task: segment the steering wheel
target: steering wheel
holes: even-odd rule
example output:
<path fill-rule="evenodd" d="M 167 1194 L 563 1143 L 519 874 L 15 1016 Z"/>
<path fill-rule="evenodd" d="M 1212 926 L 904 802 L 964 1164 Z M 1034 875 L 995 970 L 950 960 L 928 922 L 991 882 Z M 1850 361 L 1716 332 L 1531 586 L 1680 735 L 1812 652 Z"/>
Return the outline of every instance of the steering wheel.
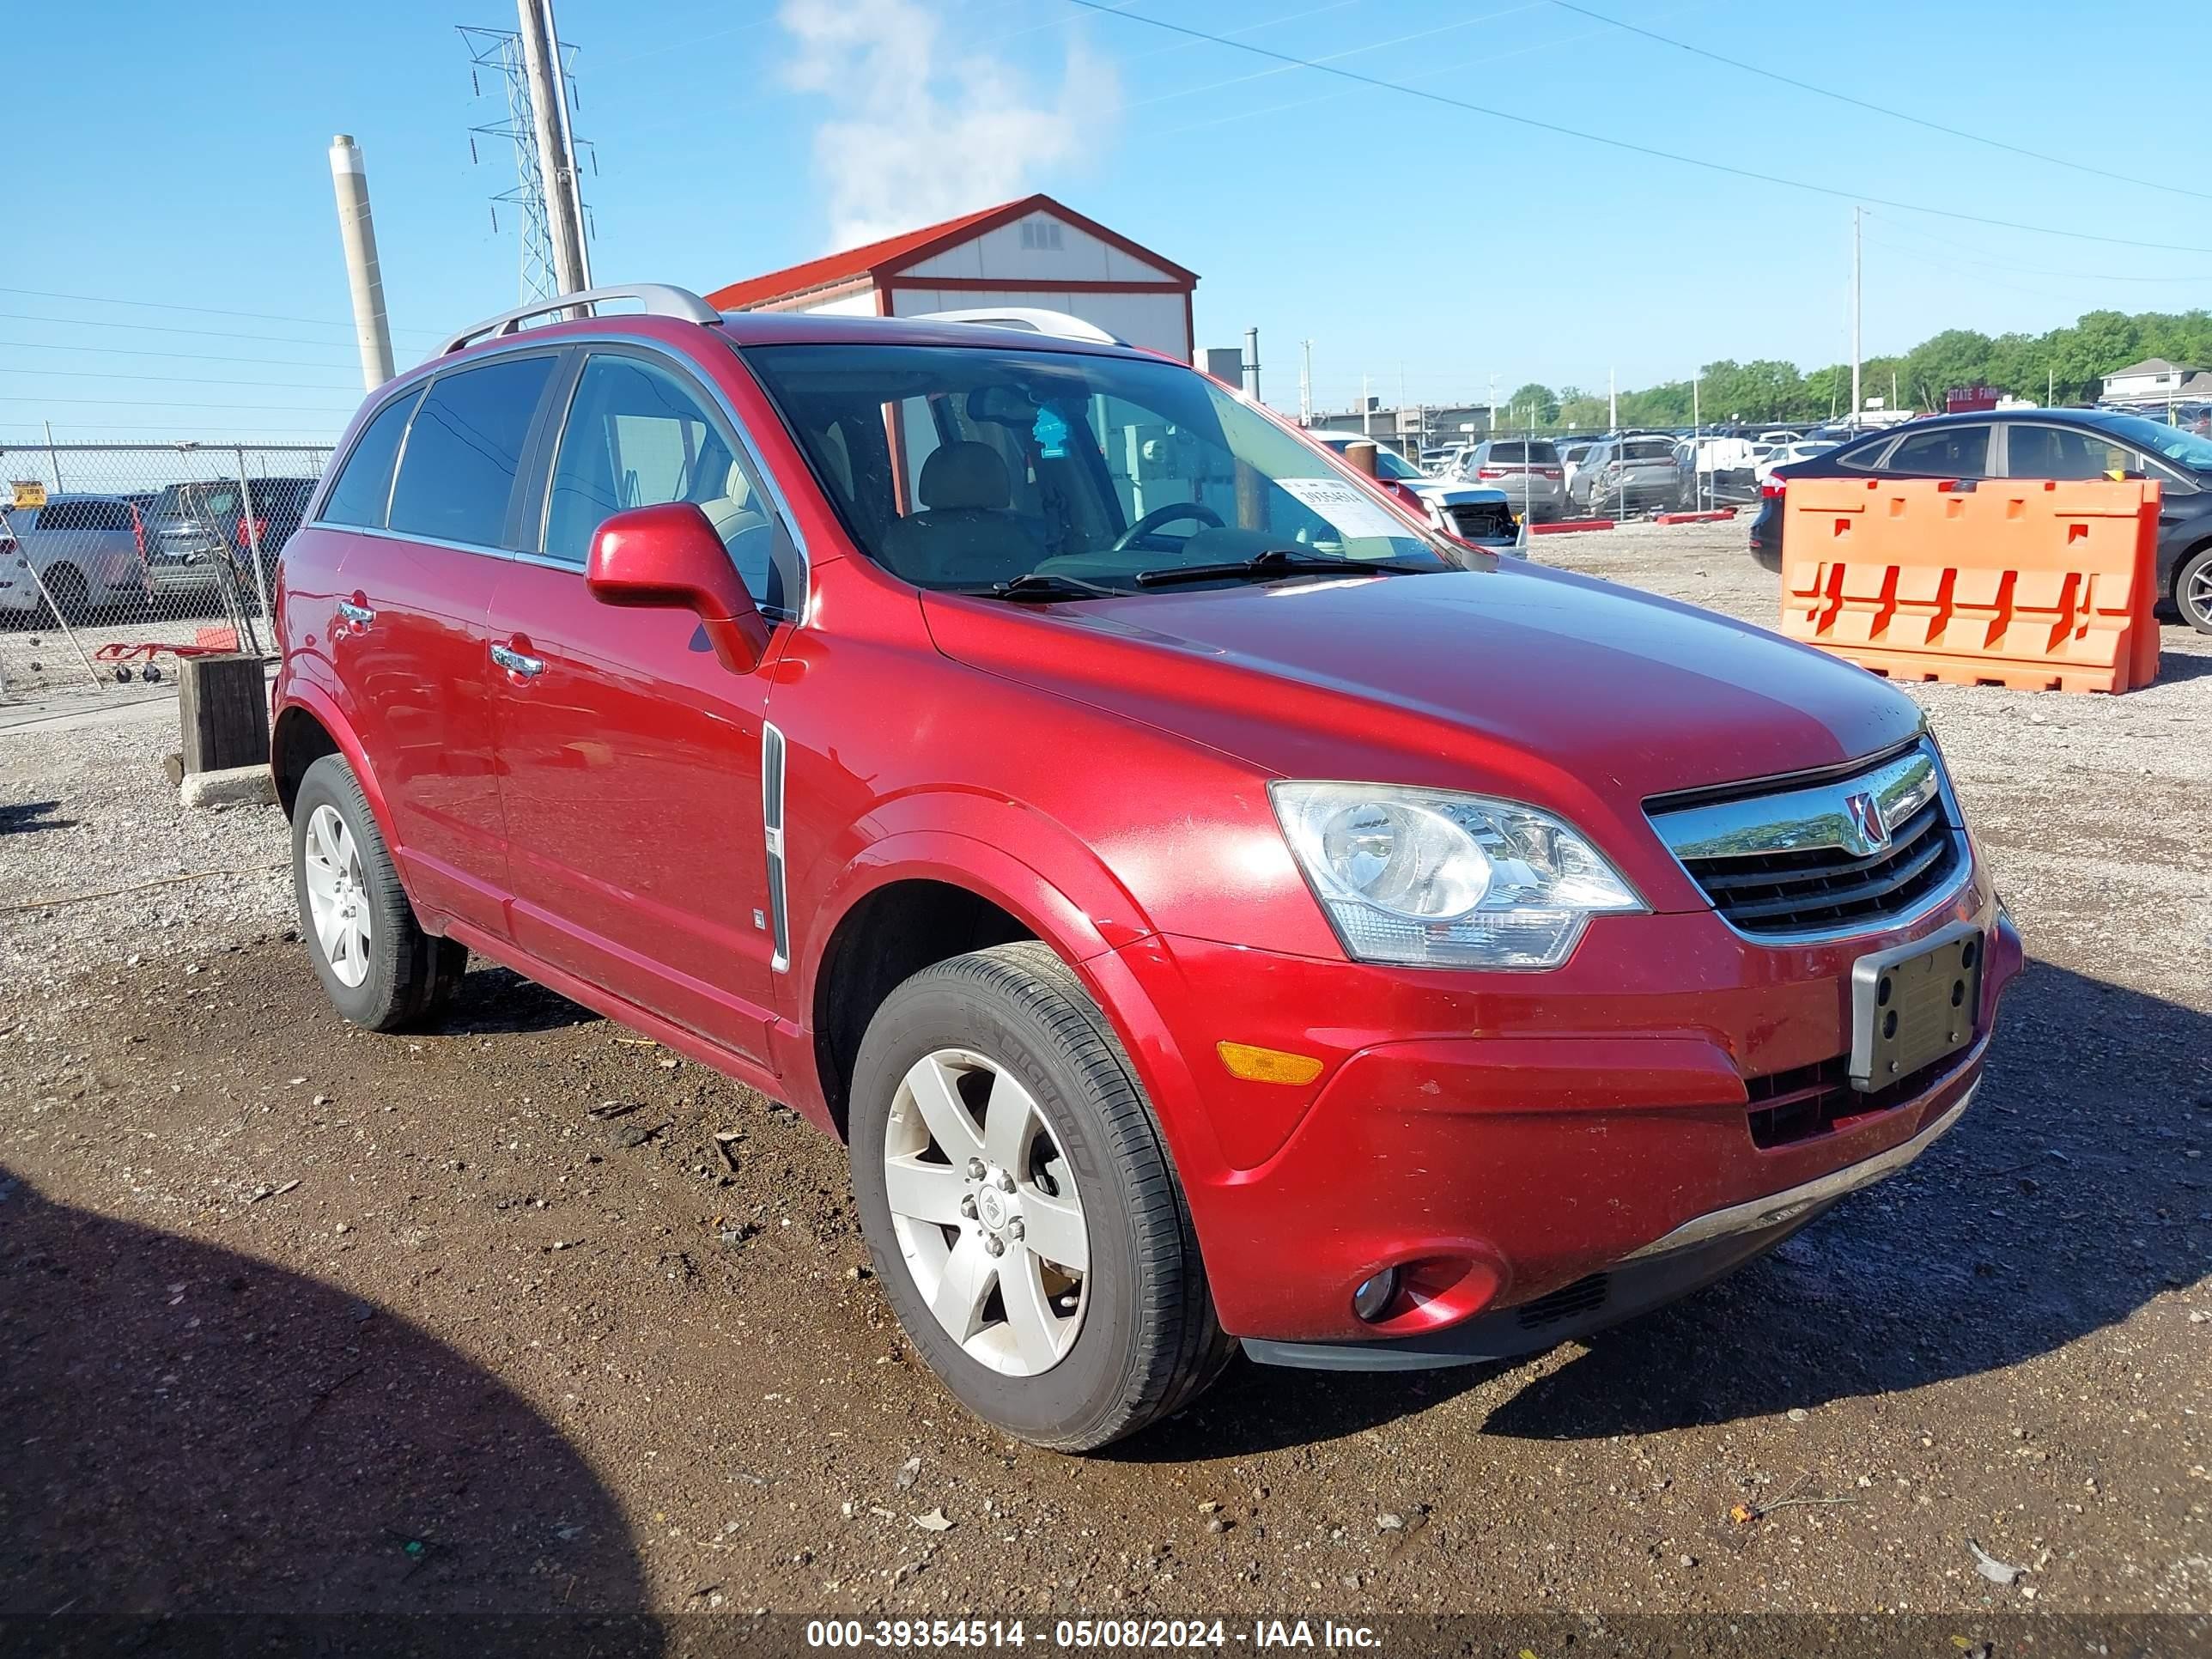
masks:
<path fill-rule="evenodd" d="M 1185 519 L 1200 522 L 1210 527 L 1223 528 L 1224 520 L 1209 507 L 1196 502 L 1170 502 L 1144 514 L 1128 526 L 1109 548 L 1111 553 L 1122 553 L 1164 525 Z"/>

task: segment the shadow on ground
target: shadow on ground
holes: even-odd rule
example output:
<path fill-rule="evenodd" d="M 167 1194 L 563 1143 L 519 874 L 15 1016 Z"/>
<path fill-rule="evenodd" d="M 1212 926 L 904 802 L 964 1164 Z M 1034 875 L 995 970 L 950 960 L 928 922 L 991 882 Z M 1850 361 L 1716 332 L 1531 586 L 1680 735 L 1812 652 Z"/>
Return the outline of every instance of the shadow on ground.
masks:
<path fill-rule="evenodd" d="M 332 1287 L 204 1243 L 56 1204 L 0 1169 L 0 1413 L 8 1444 L 0 1489 L 0 1626 L 21 1638 L 50 1620 L 58 1644 L 87 1615 L 174 1618 L 187 1630 L 212 1615 L 472 1614 L 510 1620 L 605 1615 L 623 1630 L 618 1651 L 658 1651 L 658 1629 L 636 1616 L 645 1599 L 640 1568 L 619 1509 L 558 1428 L 493 1376 L 406 1322 Z"/>
<path fill-rule="evenodd" d="M 599 1021 L 600 1015 L 507 969 L 475 960 L 452 1002 L 442 1007 L 422 1030 L 434 1036 L 465 1036 L 548 1031 Z"/>
<path fill-rule="evenodd" d="M 73 827 L 76 820 L 53 817 L 59 805 L 57 800 L 0 803 L 0 835 L 27 833 Z"/>
<path fill-rule="evenodd" d="M 2204 1190 L 2205 1162 L 2185 1155 L 2212 1139 L 2212 1016 L 2038 962 L 2008 992 L 1983 1089 L 1959 1127 L 1905 1172 L 1842 1203 L 1768 1256 L 1688 1299 L 1601 1334 L 1565 1363 L 1535 1377 L 1487 1418 L 1485 1433 L 1540 1439 L 1599 1438 L 1766 1415 L 2010 1367 L 2129 1317 L 2150 1297 L 2212 1272 L 2212 1205 Z M 1132 1462 L 1217 1458 L 1345 1435 L 1396 1419 L 1499 1375 L 1499 1366 L 1386 1376 L 1327 1375 L 1239 1364 L 1221 1386 L 1176 1420 L 1117 1450 Z"/>

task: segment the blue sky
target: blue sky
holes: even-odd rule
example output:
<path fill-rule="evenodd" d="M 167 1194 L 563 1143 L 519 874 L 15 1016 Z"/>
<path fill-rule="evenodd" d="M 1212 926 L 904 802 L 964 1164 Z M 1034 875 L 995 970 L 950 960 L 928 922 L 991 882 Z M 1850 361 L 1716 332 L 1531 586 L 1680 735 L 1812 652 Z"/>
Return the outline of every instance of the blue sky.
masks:
<path fill-rule="evenodd" d="M 1832 362 L 1846 355 L 1850 201 L 1726 176 L 1329 78 L 1054 0 L 558 0 L 582 88 L 578 133 L 597 142 L 595 276 L 710 288 L 880 231 L 1042 189 L 1197 270 L 1200 343 L 1231 345 L 1259 326 L 1269 401 L 1294 401 L 1299 340 L 1311 338 L 1317 402 L 1348 406 L 1366 373 L 1384 400 L 1448 401 L 1523 383 L 1646 385 L 1720 356 Z M 434 332 L 514 302 L 517 258 L 512 214 L 493 232 L 488 199 L 512 181 L 500 144 L 467 137 L 502 112 L 474 97 L 456 22 L 512 25 L 507 0 L 395 0 L 356 7 L 123 3 L 19 7 L 9 23 L 10 222 L 0 250 L 0 441 L 20 441 L 51 418 L 58 437 L 328 434 L 360 397 L 325 152 L 333 131 L 352 131 L 365 148 L 400 361 L 418 359 Z M 2011 155 L 1819 98 L 1626 33 L 1547 0 L 1123 0 L 1122 8 L 1553 124 L 1838 190 L 2207 252 L 2165 252 L 2030 234 L 1875 207 L 1866 226 L 1866 350 L 1897 350 L 1944 326 L 2043 331 L 2092 307 L 2180 309 L 2212 303 L 2212 187 L 2201 135 L 2135 114 L 2165 101 L 2087 7 L 2037 0 L 1791 7 L 1761 0 L 1590 0 L 1589 9 L 1723 55 L 2008 143 L 2208 195 L 2176 195 Z M 2124 31 L 2172 65 L 2201 64 L 2212 43 L 2212 13 L 2181 0 L 2142 0 Z M 195 312 L 40 297 L 25 290 L 208 308 Z"/>

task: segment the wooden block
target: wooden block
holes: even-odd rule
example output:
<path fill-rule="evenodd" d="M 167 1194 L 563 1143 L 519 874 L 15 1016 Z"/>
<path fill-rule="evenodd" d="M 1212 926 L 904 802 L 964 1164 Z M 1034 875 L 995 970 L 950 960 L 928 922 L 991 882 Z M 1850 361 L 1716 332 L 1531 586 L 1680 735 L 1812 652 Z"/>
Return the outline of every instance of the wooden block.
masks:
<path fill-rule="evenodd" d="M 258 657 L 237 654 L 181 659 L 179 709 L 182 762 L 186 774 L 224 770 L 252 764 L 265 764 L 270 752 L 269 701 L 262 660 Z"/>

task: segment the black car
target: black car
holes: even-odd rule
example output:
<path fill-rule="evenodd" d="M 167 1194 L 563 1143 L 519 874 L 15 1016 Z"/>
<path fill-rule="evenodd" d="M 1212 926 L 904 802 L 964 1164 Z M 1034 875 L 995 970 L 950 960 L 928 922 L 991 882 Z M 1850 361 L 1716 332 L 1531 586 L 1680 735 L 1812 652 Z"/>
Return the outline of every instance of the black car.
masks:
<path fill-rule="evenodd" d="M 1780 570 L 1784 488 L 1790 479 L 1870 475 L 1902 478 L 1983 478 L 2094 479 L 2117 471 L 2163 485 L 2156 570 L 2158 591 L 2196 630 L 2212 635 L 2212 439 L 2139 416 L 2085 409 L 2014 410 L 1929 417 L 1863 435 L 1820 456 L 1777 470 L 1765 491 L 1750 532 L 1752 554 L 1768 569 Z"/>

